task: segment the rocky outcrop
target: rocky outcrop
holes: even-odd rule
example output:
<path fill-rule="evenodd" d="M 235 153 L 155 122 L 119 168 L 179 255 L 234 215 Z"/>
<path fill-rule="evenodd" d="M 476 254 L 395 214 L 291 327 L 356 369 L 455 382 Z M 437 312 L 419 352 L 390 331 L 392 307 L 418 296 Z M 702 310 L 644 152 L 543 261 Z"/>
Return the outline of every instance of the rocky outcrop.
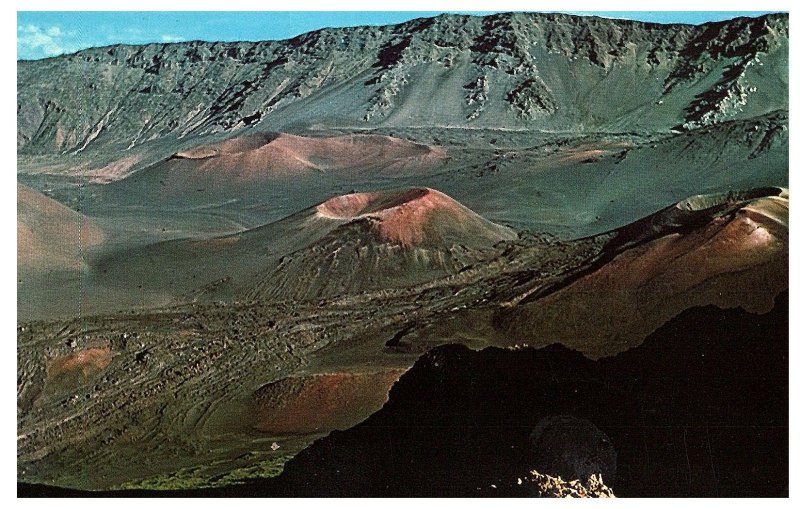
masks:
<path fill-rule="evenodd" d="M 727 65 L 718 80 L 712 87 L 696 96 L 686 109 L 686 121 L 679 127 L 686 129 L 720 122 L 733 117 L 744 108 L 750 96 L 758 91 L 758 87 L 748 83 L 748 69 L 763 66 L 762 58 L 767 54 L 776 50 L 788 36 L 788 20 L 784 18 L 774 18 L 771 24 L 766 17 L 752 23 L 742 17 L 727 23 L 710 23 L 697 32 L 680 53 L 680 62 L 665 82 L 665 92 L 678 85 L 698 79 L 718 62 L 725 61 Z"/>
<path fill-rule="evenodd" d="M 544 498 L 616 498 L 612 489 L 605 485 L 601 476 L 597 475 L 591 475 L 585 483 L 579 480 L 565 481 L 560 477 L 555 477 L 540 473 L 534 470 L 527 476 L 521 480 L 523 484 L 528 483 L 534 491 L 532 495 Z"/>

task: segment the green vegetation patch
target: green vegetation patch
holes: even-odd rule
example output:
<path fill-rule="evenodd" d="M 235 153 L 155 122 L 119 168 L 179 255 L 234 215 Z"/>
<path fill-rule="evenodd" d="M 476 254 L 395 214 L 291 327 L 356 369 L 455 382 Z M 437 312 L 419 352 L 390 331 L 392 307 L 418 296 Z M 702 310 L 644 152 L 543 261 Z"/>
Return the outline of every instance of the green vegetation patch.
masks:
<path fill-rule="evenodd" d="M 141 480 L 127 482 L 120 485 L 116 489 L 131 490 L 173 490 L 207 488 L 217 488 L 237 484 L 256 479 L 274 477 L 281 473 L 285 464 L 292 456 L 287 455 L 264 458 L 254 462 L 247 466 L 233 469 L 223 474 L 209 476 L 209 467 L 203 466 L 183 468 L 171 473 L 163 474 Z M 239 459 L 244 460 L 258 456 L 262 453 L 249 453 Z"/>

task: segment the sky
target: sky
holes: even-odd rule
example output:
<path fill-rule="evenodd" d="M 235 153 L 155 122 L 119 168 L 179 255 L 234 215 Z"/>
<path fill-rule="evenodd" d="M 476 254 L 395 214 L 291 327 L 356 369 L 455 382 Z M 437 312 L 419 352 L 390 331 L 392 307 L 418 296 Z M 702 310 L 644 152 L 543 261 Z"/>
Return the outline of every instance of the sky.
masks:
<path fill-rule="evenodd" d="M 26 60 L 44 58 L 77 51 L 81 49 L 120 43 L 137 44 L 156 42 L 170 43 L 191 40 L 220 41 L 249 41 L 286 39 L 318 28 L 393 24 L 420 17 L 432 16 L 442 12 L 366 12 L 362 11 L 340 12 L 123 12 L 116 11 L 94 12 L 37 12 L 17 12 L 17 58 Z M 696 11 L 643 12 L 625 11 L 572 11 L 573 14 L 587 14 L 665 23 L 685 23 L 696 24 L 733 18 L 739 16 L 758 16 L 766 12 Z M 468 12 L 472 14 L 489 14 L 489 12 Z"/>

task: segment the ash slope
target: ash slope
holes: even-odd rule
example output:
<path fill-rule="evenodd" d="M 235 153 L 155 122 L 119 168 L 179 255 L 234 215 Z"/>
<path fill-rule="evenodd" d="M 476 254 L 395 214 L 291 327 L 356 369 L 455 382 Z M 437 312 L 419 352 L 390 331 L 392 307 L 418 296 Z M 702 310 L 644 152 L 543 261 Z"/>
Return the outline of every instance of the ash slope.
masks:
<path fill-rule="evenodd" d="M 20 271 L 73 270 L 84 270 L 86 251 L 102 243 L 104 238 L 102 230 L 85 216 L 50 198 L 22 184 L 17 184 L 17 261 Z"/>
<path fill-rule="evenodd" d="M 18 62 L 18 148 L 21 154 L 62 154 L 113 149 L 126 150 L 164 140 L 174 153 L 185 140 L 215 133 L 230 133 L 250 126 L 269 131 L 288 127 L 450 126 L 574 131 L 666 131 L 673 127 L 690 128 L 734 118 L 748 118 L 788 107 L 788 15 L 779 14 L 700 25 L 665 25 L 554 14 L 509 13 L 483 17 L 448 15 L 419 19 L 392 26 L 318 30 L 286 41 L 223 43 L 196 42 L 96 48 L 46 60 Z"/>
<path fill-rule="evenodd" d="M 53 199 L 22 184 L 17 184 L 17 311 L 20 317 L 34 316 L 38 310 L 47 309 L 48 316 L 68 316 L 81 313 L 84 296 L 83 279 L 88 274 L 91 258 L 102 246 L 107 238 L 107 232 L 93 220 Z"/>
<path fill-rule="evenodd" d="M 772 308 L 774 295 L 788 288 L 788 234 L 789 206 L 788 191 L 780 189 L 763 189 L 739 194 L 733 193 L 693 197 L 619 230 L 609 245 L 613 258 L 602 260 L 597 269 L 553 294 L 538 298 L 535 292 L 519 301 L 519 305 L 499 313 L 495 319 L 507 337 L 534 345 L 540 344 L 541 338 L 559 342 L 592 358 L 628 350 L 650 332 L 687 307 L 713 304 L 721 308 L 740 307 L 751 312 L 765 313 Z M 581 337 L 592 337 L 590 342 Z"/>

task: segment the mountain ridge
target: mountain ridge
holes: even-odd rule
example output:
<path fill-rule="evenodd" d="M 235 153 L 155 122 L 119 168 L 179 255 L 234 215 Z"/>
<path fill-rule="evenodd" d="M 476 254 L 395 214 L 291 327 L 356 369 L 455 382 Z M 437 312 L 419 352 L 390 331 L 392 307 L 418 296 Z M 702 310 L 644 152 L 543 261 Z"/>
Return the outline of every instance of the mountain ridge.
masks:
<path fill-rule="evenodd" d="M 289 127 L 301 131 L 328 125 L 360 127 L 448 124 L 481 127 L 559 128 L 575 131 L 617 130 L 630 125 L 665 132 L 674 127 L 691 128 L 765 113 L 785 103 L 788 76 L 774 75 L 772 64 L 764 68 L 764 59 L 784 59 L 788 32 L 788 15 L 774 14 L 699 25 L 662 25 L 624 20 L 539 13 L 506 13 L 482 17 L 449 14 L 393 25 L 322 29 L 281 41 L 222 43 L 192 42 L 92 48 L 47 60 L 18 62 L 18 148 L 22 154 L 75 153 L 108 145 L 127 150 L 159 139 L 178 143 L 183 137 Z M 632 78 L 638 90 L 635 98 L 626 93 Z M 42 72 L 62 77 L 49 83 L 41 79 Z M 89 92 L 95 101 L 82 100 Z"/>

